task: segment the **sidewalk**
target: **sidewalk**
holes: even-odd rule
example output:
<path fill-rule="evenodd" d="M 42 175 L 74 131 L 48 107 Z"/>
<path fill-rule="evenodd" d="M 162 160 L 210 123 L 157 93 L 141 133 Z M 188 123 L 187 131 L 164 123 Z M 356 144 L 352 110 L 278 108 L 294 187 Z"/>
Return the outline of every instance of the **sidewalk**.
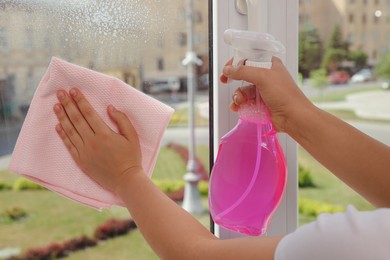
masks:
<path fill-rule="evenodd" d="M 0 170 L 8 168 L 9 163 L 11 158 L 11 155 L 6 155 L 4 156 L 0 156 Z"/>
<path fill-rule="evenodd" d="M 320 103 L 316 103 L 317 106 L 322 109 L 335 109 L 350 110 L 354 112 L 358 117 L 362 118 L 373 119 L 386 120 L 390 120 L 390 91 L 382 91 L 378 90 L 378 91 L 365 92 L 353 94 L 347 96 L 345 101 L 335 102 Z M 199 115 L 207 119 L 209 116 L 208 102 L 201 102 L 197 103 Z"/>
<path fill-rule="evenodd" d="M 390 91 L 381 90 L 375 91 L 367 92 L 352 94 L 347 96 L 345 101 L 324 103 L 320 103 L 316 104 L 319 108 L 324 109 L 337 109 L 350 110 L 354 112 L 359 118 L 367 119 L 390 120 Z"/>

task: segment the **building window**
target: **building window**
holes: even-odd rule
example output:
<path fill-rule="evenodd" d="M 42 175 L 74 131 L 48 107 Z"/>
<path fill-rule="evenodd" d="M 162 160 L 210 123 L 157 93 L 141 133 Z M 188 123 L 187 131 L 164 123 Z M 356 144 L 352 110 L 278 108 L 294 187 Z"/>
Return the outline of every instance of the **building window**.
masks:
<path fill-rule="evenodd" d="M 348 36 L 348 42 L 351 44 L 355 43 L 354 42 L 354 34 L 352 33 L 351 32 Z"/>
<path fill-rule="evenodd" d="M 182 7 L 178 9 L 177 17 L 178 21 L 179 22 L 184 23 L 186 20 L 186 11 L 184 7 Z"/>
<path fill-rule="evenodd" d="M 202 16 L 201 12 L 197 11 L 195 11 L 193 17 L 193 21 L 196 23 L 201 23 L 203 19 L 202 20 Z"/>
<path fill-rule="evenodd" d="M 163 58 L 158 58 L 157 61 L 157 70 L 162 71 L 164 70 L 164 62 Z"/>
<path fill-rule="evenodd" d="M 363 0 L 363 4 L 366 5 L 367 5 L 367 0 Z"/>
<path fill-rule="evenodd" d="M 374 20 L 373 20 L 375 24 L 378 23 L 379 19 L 380 18 L 374 15 L 374 19 L 373 17 Z"/>
<path fill-rule="evenodd" d="M 355 2 L 355 0 L 349 0 L 350 5 L 351 4 L 354 4 Z"/>
<path fill-rule="evenodd" d="M 377 58 L 377 50 L 373 50 L 372 55 L 372 57 L 375 61 Z"/>
<path fill-rule="evenodd" d="M 179 46 L 183 47 L 186 46 L 187 42 L 187 34 L 183 32 L 180 32 L 178 36 L 178 42 Z"/>
<path fill-rule="evenodd" d="M 5 51 L 8 50 L 8 45 L 7 30 L 5 28 L 1 28 L 0 26 L 0 52 L 1 50 Z"/>
<path fill-rule="evenodd" d="M 379 4 L 379 0 L 375 0 L 375 5 L 378 5 Z"/>
<path fill-rule="evenodd" d="M 362 24 L 365 25 L 367 21 L 366 14 L 363 14 L 362 17 Z"/>
<path fill-rule="evenodd" d="M 353 23 L 354 21 L 354 15 L 353 14 L 349 14 L 348 18 L 349 22 L 349 23 Z"/>

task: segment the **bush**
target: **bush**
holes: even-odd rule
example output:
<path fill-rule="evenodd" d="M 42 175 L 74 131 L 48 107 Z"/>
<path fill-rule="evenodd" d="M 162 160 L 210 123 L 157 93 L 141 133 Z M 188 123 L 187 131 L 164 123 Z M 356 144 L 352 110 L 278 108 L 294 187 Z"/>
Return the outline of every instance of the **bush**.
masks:
<path fill-rule="evenodd" d="M 153 180 L 154 184 L 162 191 L 165 193 L 169 193 L 178 191 L 183 188 L 185 184 L 183 180 Z"/>
<path fill-rule="evenodd" d="M 28 249 L 24 254 L 18 257 L 11 258 L 17 260 L 48 260 L 66 257 L 72 252 L 85 249 L 86 248 L 96 246 L 97 244 L 96 240 L 93 239 L 86 236 L 81 236 L 81 237 L 68 240 L 62 243 L 53 242 L 47 246 Z"/>
<path fill-rule="evenodd" d="M 27 190 L 44 190 L 47 189 L 27 179 L 23 178 L 18 178 L 14 183 L 12 189 L 16 191 Z"/>
<path fill-rule="evenodd" d="M 27 212 L 24 209 L 16 207 L 14 207 L 12 208 L 6 209 L 2 214 L 5 218 L 10 220 L 15 221 L 19 220 L 27 216 Z"/>
<path fill-rule="evenodd" d="M 89 247 L 93 247 L 97 245 L 97 244 L 96 240 L 93 239 L 86 236 L 82 236 L 78 238 L 71 239 L 63 243 L 66 251 L 75 251 L 82 250 Z"/>
<path fill-rule="evenodd" d="M 307 170 L 309 169 L 302 167 L 304 166 L 299 165 L 298 169 L 299 187 L 302 188 L 310 187 L 314 187 L 317 185 L 315 185 L 312 177 L 311 174 L 310 170 Z"/>
<path fill-rule="evenodd" d="M 341 206 L 333 205 L 329 203 L 313 200 L 305 198 L 300 198 L 299 201 L 299 213 L 303 214 L 303 215 L 316 217 L 321 213 L 330 213 L 341 212 L 345 211 L 345 208 Z"/>
<path fill-rule="evenodd" d="M 0 180 L 0 191 L 3 190 L 8 190 L 12 189 L 12 186 L 5 182 Z"/>
<path fill-rule="evenodd" d="M 179 192 L 183 189 L 184 189 L 185 183 L 183 180 L 153 180 L 154 184 L 162 191 L 165 193 L 170 194 L 174 193 Z M 210 182 L 201 180 L 198 184 L 198 189 L 201 196 L 208 196 L 209 183 Z"/>
<path fill-rule="evenodd" d="M 94 235 L 95 239 L 100 240 L 104 240 L 118 236 L 126 234 L 132 229 L 136 228 L 136 225 L 134 221 L 130 219 L 131 220 L 125 220 L 109 219 L 104 223 L 96 228 Z"/>
<path fill-rule="evenodd" d="M 198 189 L 201 196 L 205 196 L 206 197 L 208 196 L 209 186 L 209 182 L 205 181 L 200 181 L 198 185 Z"/>
<path fill-rule="evenodd" d="M 37 248 L 32 248 L 27 250 L 22 256 L 17 258 L 19 260 L 48 260 L 65 257 L 67 254 L 63 245 L 64 244 L 57 243 L 53 243 L 49 245 L 49 246 Z"/>
<path fill-rule="evenodd" d="M 325 69 L 319 69 L 315 70 L 312 70 L 310 73 L 310 78 L 312 82 L 312 85 L 317 88 L 322 89 L 326 87 L 327 87 L 328 83 L 327 77 L 327 73 Z"/>

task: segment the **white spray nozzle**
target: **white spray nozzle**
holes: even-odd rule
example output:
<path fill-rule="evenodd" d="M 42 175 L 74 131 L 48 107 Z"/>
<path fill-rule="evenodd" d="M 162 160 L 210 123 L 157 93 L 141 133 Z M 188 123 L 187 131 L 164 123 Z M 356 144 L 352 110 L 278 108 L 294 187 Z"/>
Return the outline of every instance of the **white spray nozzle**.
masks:
<path fill-rule="evenodd" d="M 224 39 L 225 43 L 232 46 L 235 50 L 233 64 L 237 64 L 241 59 L 247 59 L 251 61 L 262 62 L 270 62 L 273 55 L 278 54 L 285 54 L 285 48 L 283 44 L 275 39 L 271 34 L 249 31 L 229 29 L 224 32 Z"/>

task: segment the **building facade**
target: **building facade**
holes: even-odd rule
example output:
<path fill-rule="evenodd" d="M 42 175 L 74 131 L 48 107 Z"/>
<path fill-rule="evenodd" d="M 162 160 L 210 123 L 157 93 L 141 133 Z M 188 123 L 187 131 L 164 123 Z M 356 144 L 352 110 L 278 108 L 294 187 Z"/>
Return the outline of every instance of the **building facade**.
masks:
<path fill-rule="evenodd" d="M 300 27 L 311 26 L 317 28 L 322 42 L 326 44 L 333 29 L 336 25 L 340 26 L 344 38 L 350 45 L 350 50 L 362 50 L 368 55 L 369 59 L 368 61 L 370 65 L 375 65 L 381 54 L 390 50 L 390 0 L 331 0 L 327 1 L 319 0 L 300 0 L 300 18 L 299 16 Z"/>
<path fill-rule="evenodd" d="M 186 69 L 181 63 L 187 52 L 186 34 L 186 1 L 150 0 L 143 1 L 103 1 L 99 3 L 94 1 L 64 1 L 58 2 L 42 1 L 42 6 L 35 1 L 31 4 L 28 2 L 17 4 L 7 1 L 0 3 L 0 79 L 1 83 L 0 96 L 13 97 L 11 101 L 3 99 L 2 103 L 12 102 L 18 106 L 24 106 L 30 103 L 34 92 L 48 65 L 52 56 L 57 56 L 71 62 L 120 78 L 132 86 L 141 89 L 143 82 L 149 78 L 164 76 L 185 77 Z M 208 61 L 208 13 L 207 2 L 201 1 L 194 1 L 194 28 L 195 50 L 198 55 Z M 207 70 L 207 62 L 200 70 Z"/>

